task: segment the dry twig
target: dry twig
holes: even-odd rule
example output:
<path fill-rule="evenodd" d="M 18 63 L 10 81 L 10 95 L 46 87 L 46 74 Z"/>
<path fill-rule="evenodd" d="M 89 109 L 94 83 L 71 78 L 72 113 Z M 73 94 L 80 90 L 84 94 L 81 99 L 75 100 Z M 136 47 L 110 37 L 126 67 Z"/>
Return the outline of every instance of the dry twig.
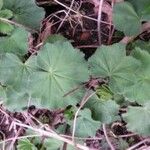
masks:
<path fill-rule="evenodd" d="M 89 99 L 90 98 L 96 93 L 94 91 L 93 93 L 89 95 L 89 89 L 85 94 L 81 102 L 80 106 L 76 112 L 75 115 L 73 123 L 72 137 L 73 142 L 76 142 L 74 141 L 75 133 L 76 126 L 77 118 L 78 114 L 81 109 Z"/>
<path fill-rule="evenodd" d="M 29 28 L 29 27 L 23 25 L 16 22 L 12 20 L 9 20 L 4 18 L 0 18 L 0 21 L 10 24 L 15 25 L 15 26 L 23 28 L 29 31 L 37 33 L 37 30 Z"/>
<path fill-rule="evenodd" d="M 46 136 L 47 137 L 56 139 L 61 141 L 66 142 L 66 143 L 71 145 L 74 146 L 74 142 L 70 140 L 60 136 L 61 135 L 55 134 L 57 133 L 52 133 L 43 129 L 38 129 L 40 128 L 30 126 L 19 122 L 14 122 L 14 125 L 25 128 L 30 129 L 35 132 L 40 134 L 42 136 Z M 89 148 L 80 144 L 76 144 L 76 147 L 82 150 L 91 150 Z"/>
<path fill-rule="evenodd" d="M 146 142 L 150 142 L 150 141 L 149 137 L 148 139 L 143 139 L 145 140 L 138 142 L 140 143 L 137 143 L 126 150 L 133 150 L 137 148 L 139 146 L 145 143 Z"/>
<path fill-rule="evenodd" d="M 107 142 L 111 149 L 111 150 L 115 150 L 115 149 L 110 140 L 109 139 L 108 134 L 107 136 L 106 125 L 105 124 L 101 125 L 103 126 L 103 131 Z"/>
<path fill-rule="evenodd" d="M 98 16 L 97 27 L 98 33 L 98 37 L 99 45 L 101 45 L 101 23 L 102 11 L 103 1 L 105 0 L 100 0 L 99 5 Z"/>

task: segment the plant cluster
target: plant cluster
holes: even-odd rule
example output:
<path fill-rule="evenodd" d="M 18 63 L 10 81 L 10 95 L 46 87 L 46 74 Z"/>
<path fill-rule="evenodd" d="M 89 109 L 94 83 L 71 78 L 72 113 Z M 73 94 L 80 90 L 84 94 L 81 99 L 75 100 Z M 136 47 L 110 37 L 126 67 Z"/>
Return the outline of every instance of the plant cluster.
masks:
<path fill-rule="evenodd" d="M 73 47 L 69 41 L 59 35 L 51 36 L 39 46 L 33 54 L 29 53 L 29 48 L 30 44 L 29 35 L 35 32 L 37 33 L 40 28 L 40 22 L 44 17 L 44 10 L 34 4 L 34 0 L 0 0 L 0 31 L 1 35 L 0 40 L 0 103 L 11 111 L 19 111 L 34 106 L 40 108 L 53 110 L 58 109 L 64 109 L 64 114 L 65 124 L 60 125 L 55 132 L 62 134 L 65 126 L 69 127 L 70 134 L 72 135 L 73 142 L 75 142 L 75 137 L 87 138 L 88 137 L 93 137 L 98 129 L 105 129 L 105 124 L 109 125 L 117 121 L 126 123 L 127 130 L 146 136 L 150 135 L 150 83 L 150 41 L 145 42 L 140 40 L 134 40 L 138 35 L 148 30 L 144 25 L 150 20 L 150 0 L 129 0 L 115 4 L 113 14 L 113 22 L 116 30 L 123 32 L 125 36 L 132 36 L 132 40 L 128 46 L 122 43 L 117 43 L 110 45 L 102 45 L 97 48 L 95 53 L 86 61 L 83 54 L 80 50 Z M 74 149 L 69 142 L 57 139 L 45 139 L 43 144 L 45 149 L 56 150 L 63 146 L 64 141 L 69 143 L 67 150 Z M 30 138 L 18 139 L 17 150 L 25 150 L 29 149 L 33 150 L 37 149 L 38 138 L 31 143 Z M 33 130 L 26 133 L 28 135 L 32 135 L 34 130 L 27 125 L 23 127 Z M 83 146 L 74 144 L 79 148 L 85 149 Z M 120 114 L 121 108 L 125 108 L 124 112 Z M 47 137 L 46 131 L 43 131 Z M 130 51 L 128 49 L 129 45 Z"/>

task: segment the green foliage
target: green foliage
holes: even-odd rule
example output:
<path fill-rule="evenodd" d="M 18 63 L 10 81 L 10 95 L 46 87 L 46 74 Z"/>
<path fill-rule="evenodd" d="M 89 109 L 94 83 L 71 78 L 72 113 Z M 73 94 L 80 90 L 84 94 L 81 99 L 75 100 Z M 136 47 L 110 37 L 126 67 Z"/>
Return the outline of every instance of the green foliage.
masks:
<path fill-rule="evenodd" d="M 129 36 L 133 35 L 137 35 L 140 31 L 142 21 L 149 21 L 150 19 L 150 2 L 147 0 L 143 0 L 141 3 L 141 0 L 135 0 L 137 1 L 132 0 L 128 0 L 129 2 L 124 2 L 118 3 L 114 6 L 114 10 L 113 19 L 116 29 L 117 29 L 124 32 L 125 34 Z M 132 3 L 129 3 L 130 1 Z"/>
<path fill-rule="evenodd" d="M 40 22 L 44 17 L 44 13 L 43 9 L 38 7 L 38 6 L 35 5 L 35 1 L 33 0 L 23 1 L 25 0 L 4 0 L 4 6 L 3 4 L 4 9 L 8 9 L 12 11 L 13 13 L 13 20 L 24 25 L 29 27 L 32 28 L 38 29 L 40 24 Z"/>
<path fill-rule="evenodd" d="M 138 60 L 141 62 L 141 66 L 136 73 L 135 84 L 129 88 L 128 89 L 125 94 L 130 100 L 140 102 L 138 103 L 142 103 L 148 101 L 150 97 L 150 91 L 149 93 L 150 85 L 150 54 L 146 51 L 139 49 L 141 48 L 135 48 L 137 49 L 133 52 L 133 56 Z"/>
<path fill-rule="evenodd" d="M 141 21 L 146 21 L 150 20 L 150 1 L 148 0 L 142 0 L 142 3 L 141 0 L 135 0 L 137 1 L 133 0 L 128 0 L 126 1 L 130 2 L 136 11 L 138 15 L 139 16 L 141 16 L 139 17 L 143 20 Z"/>
<path fill-rule="evenodd" d="M 0 33 L 7 34 L 9 34 L 14 28 L 11 24 L 2 22 L 1 20 L 0 22 Z"/>
<path fill-rule="evenodd" d="M 115 44 L 111 46 L 101 46 L 101 47 L 97 49 L 96 53 L 89 59 L 91 74 L 95 76 L 96 77 L 108 77 L 110 81 L 109 85 L 110 85 L 111 90 L 117 92 L 124 93 L 125 90 L 129 87 L 134 84 L 134 80 L 135 76 L 134 74 L 136 71 L 139 65 L 139 63 L 137 60 L 130 56 L 126 56 L 126 53 L 125 48 L 123 45 L 119 44 Z"/>
<path fill-rule="evenodd" d="M 98 121 L 93 120 L 91 116 L 91 111 L 89 109 L 85 108 L 85 109 L 80 111 L 78 116 L 77 119 L 76 125 L 75 136 L 79 137 L 83 137 L 94 136 L 96 132 L 100 127 L 101 123 Z M 71 124 L 71 129 L 73 128 L 73 124 Z"/>
<path fill-rule="evenodd" d="M 90 110 L 92 110 L 93 117 L 94 119 L 99 121 L 103 123 L 110 123 L 114 121 L 119 119 L 118 115 L 118 111 L 119 107 L 115 102 L 115 101 L 110 100 L 104 101 L 100 99 L 96 96 L 94 97 L 87 102 L 86 107 L 90 108 Z"/>
<path fill-rule="evenodd" d="M 0 86 L 0 99 L 2 103 L 6 106 L 7 106 L 7 109 L 14 111 L 14 110 L 18 111 L 22 110 L 22 108 L 26 107 L 28 104 L 29 99 L 28 95 L 23 92 L 24 93 L 20 92 L 19 92 L 15 90 L 14 90 L 12 86 L 4 86 L 6 87 Z"/>
<path fill-rule="evenodd" d="M 4 18 L 9 19 L 12 17 L 13 17 L 13 15 L 12 11 L 11 11 L 7 9 L 3 9 L 5 10 L 1 10 L 0 13 L 0 18 Z"/>
<path fill-rule="evenodd" d="M 17 150 L 37 150 L 37 149 L 34 144 L 33 144 L 27 139 L 22 139 L 18 141 Z"/>
<path fill-rule="evenodd" d="M 119 43 L 108 46 L 100 46 L 93 55 L 89 58 L 88 62 L 84 60 L 84 56 L 79 50 L 74 48 L 67 40 L 67 39 L 60 35 L 53 35 L 49 37 L 44 41 L 43 46 L 38 49 L 37 54 L 29 56 L 28 53 L 29 45 L 34 47 L 39 41 L 28 43 L 28 38 L 29 32 L 23 29 L 24 28 L 40 29 L 40 22 L 44 17 L 44 11 L 36 5 L 34 0 L 30 0 L 26 1 L 22 0 L 0 0 L 0 32 L 3 36 L 0 37 L 0 103 L 4 103 L 9 110 L 19 110 L 29 105 L 34 105 L 41 108 L 56 109 L 56 108 L 64 110 L 65 122 L 62 126 L 69 126 L 69 130 L 72 131 L 74 117 L 77 107 L 85 93 L 87 87 L 84 83 L 89 82 L 94 78 L 107 78 L 109 82 L 98 86 L 96 86 L 96 90 L 91 88 L 89 92 L 95 90 L 96 94 L 91 98 L 87 102 L 79 112 L 77 119 L 75 136 L 82 137 L 95 136 L 96 131 L 99 129 L 102 123 L 108 124 L 121 119 L 118 114 L 120 106 L 124 105 L 128 107 L 127 111 L 123 116 L 124 121 L 127 123 L 127 129 L 144 135 L 150 135 L 150 123 L 149 119 L 150 113 L 150 105 L 149 101 L 150 97 L 150 46 L 149 42 L 137 41 L 131 44 L 131 54 L 127 56 L 125 45 Z M 115 3 L 113 19 L 115 25 L 115 29 L 120 30 L 115 33 L 124 34 L 130 36 L 140 34 L 142 23 L 150 20 L 150 0 L 126 0 L 125 2 Z M 43 149 L 52 150 L 62 149 L 64 142 L 49 138 L 44 140 L 42 144 L 41 141 L 36 141 L 35 146 L 30 140 L 26 139 L 18 140 L 17 150 L 37 150 L 36 146 L 40 143 L 42 147 Z M 117 149 L 125 149 L 129 146 L 121 140 L 117 142 L 121 146 Z M 66 96 L 63 95 L 82 84 L 82 88 L 77 88 L 78 90 L 71 92 Z M 19 24 L 22 28 L 18 28 L 9 23 Z M 105 140 L 101 147 L 109 147 Z M 75 148 L 68 145 L 66 150 L 72 150 Z M 131 102 L 135 102 L 136 106 L 130 106 Z M 39 119 L 44 120 L 44 118 Z M 59 132 L 61 132 L 59 127 Z"/>
<path fill-rule="evenodd" d="M 49 138 L 45 140 L 44 141 L 44 145 L 46 149 L 47 150 L 54 150 L 61 149 L 63 146 L 63 142 L 55 139 Z"/>
<path fill-rule="evenodd" d="M 79 99 L 74 99 L 73 96 L 68 96 L 64 98 L 63 95 L 65 94 L 83 82 L 88 80 L 88 68 L 86 63 L 84 59 L 79 51 L 74 49 L 68 42 L 63 42 L 65 43 L 46 44 L 40 52 L 38 53 L 37 58 L 37 67 L 36 72 L 33 73 L 31 77 L 30 88 L 31 93 L 32 97 L 41 98 L 42 100 L 42 104 L 44 107 L 53 108 L 60 108 L 66 106 L 70 104 L 76 104 L 78 100 Z"/>
<path fill-rule="evenodd" d="M 3 0 L 0 0 L 0 11 L 3 5 Z"/>
<path fill-rule="evenodd" d="M 101 100 L 109 100 L 113 98 L 113 94 L 109 88 L 110 87 L 105 86 L 107 85 L 103 85 L 101 86 L 96 89 L 96 93 Z"/>
<path fill-rule="evenodd" d="M 148 102 L 143 105 L 145 106 L 139 107 L 134 107 L 130 106 L 128 109 L 127 114 L 126 112 L 123 116 L 124 120 L 127 122 L 127 128 L 131 131 L 145 135 L 150 135 L 150 118 L 149 120 L 150 112 L 150 103 Z M 138 114 L 138 118 L 137 116 Z"/>
<path fill-rule="evenodd" d="M 28 81 L 28 77 L 30 73 L 31 71 L 32 73 L 32 68 L 30 66 L 30 59 L 28 60 L 24 63 L 15 55 L 10 53 L 6 53 L 1 62 L 0 69 L 1 73 L 0 75 L 1 79 L 1 83 L 4 85 L 12 85 L 15 89 L 19 90 L 20 89 L 22 84 L 25 85 L 25 82 Z M 26 87 L 23 88 L 26 89 Z"/>
<path fill-rule="evenodd" d="M 69 107 L 71 108 L 66 108 L 66 110 L 64 112 L 64 116 L 66 120 L 73 120 L 74 119 L 74 115 L 76 110 L 74 107 Z"/>
<path fill-rule="evenodd" d="M 7 22 L 5 22 L 1 19 L 5 18 L 3 19 L 11 19 L 9 18 L 13 17 L 13 15 L 12 11 L 11 11 L 7 9 L 1 10 L 0 8 L 0 33 L 7 34 L 9 34 L 13 29 L 14 28 L 13 25 L 12 25 Z"/>
<path fill-rule="evenodd" d="M 28 37 L 28 32 L 26 30 L 19 28 L 15 28 L 17 29 L 14 29 L 12 33 L 10 35 L 2 37 L 0 37 L 0 54 L 8 52 L 10 53 L 11 52 L 15 54 L 21 55 L 25 55 L 27 52 L 28 47 L 27 43 Z"/>
<path fill-rule="evenodd" d="M 28 101 L 28 97 L 26 93 L 28 88 L 28 84 L 29 76 L 33 71 L 34 69 L 30 66 L 32 59 L 28 59 L 27 61 L 23 63 L 17 56 L 13 54 L 7 53 L 3 58 L 0 63 L 0 81 L 2 85 L 1 86 L 0 96 L 4 103 L 10 109 L 20 109 L 26 106 L 27 106 Z M 19 101 L 19 105 L 15 105 L 18 103 Z M 21 102 L 20 100 L 21 98 Z"/>
<path fill-rule="evenodd" d="M 13 13 L 11 11 L 7 9 L 1 10 L 3 6 L 3 0 L 0 0 L 0 33 L 6 34 L 12 31 L 13 30 L 13 26 L 10 24 L 3 21 L 2 20 L 3 18 L 10 19 L 13 15 Z"/>
<path fill-rule="evenodd" d="M 29 58 L 26 62 L 22 62 L 16 55 L 12 54 L 7 54 L 1 59 L 0 68 L 0 80 L 2 85 L 6 86 L 8 91 L 8 87 L 17 92 L 20 97 L 27 93 L 38 100 L 39 106 L 50 108 L 60 108 L 71 104 L 74 105 L 82 98 L 72 97 L 68 96 L 66 99 L 62 96 L 79 84 L 87 80 L 88 80 L 88 69 L 87 65 L 80 52 L 76 50 L 67 42 L 62 44 L 57 43 L 53 44 L 49 44 L 45 45 L 43 49 L 39 52 L 37 56 Z M 20 107 L 23 105 L 19 105 Z M 15 36 L 15 34 L 12 35 Z M 13 98 L 12 101 L 13 103 Z"/>
<path fill-rule="evenodd" d="M 61 141 L 55 139 L 49 138 L 47 139 L 45 139 L 44 142 L 44 146 L 46 149 L 47 150 L 55 150 L 62 149 L 64 143 Z M 65 150 L 75 150 L 75 148 L 73 146 L 69 145 L 67 145 L 67 149 Z"/>
<path fill-rule="evenodd" d="M 141 25 L 141 22 L 139 17 L 136 13 L 133 7 L 130 3 L 124 2 L 120 3 L 119 3 L 115 5 L 114 10 L 113 20 L 116 28 L 119 30 L 124 32 L 125 34 L 131 36 L 129 35 L 134 35 L 138 33 L 139 33 Z"/>
<path fill-rule="evenodd" d="M 5 92 L 5 88 L 0 85 L 0 101 L 2 101 L 7 98 L 7 96 Z"/>
<path fill-rule="evenodd" d="M 53 34 L 55 35 L 51 35 L 47 38 L 46 42 L 51 43 L 55 43 L 56 41 L 63 42 L 67 41 L 67 39 L 61 35 L 59 34 Z"/>
<path fill-rule="evenodd" d="M 88 109 L 87 106 L 85 108 L 79 111 L 76 122 L 75 132 L 75 136 L 78 137 L 82 137 L 95 136 L 96 132 L 100 127 L 101 125 L 101 123 L 98 119 L 97 121 L 92 118 L 92 114 L 91 109 Z M 65 119 L 68 124 L 69 125 L 71 129 L 69 130 L 73 131 L 73 127 L 74 117 L 77 110 L 77 107 L 72 107 L 67 109 L 66 108 L 65 115 Z M 93 99 L 89 99 L 92 100 L 93 102 Z"/>
<path fill-rule="evenodd" d="M 135 41 L 132 45 L 134 47 L 138 47 L 142 49 L 140 50 L 145 50 L 149 52 L 150 54 L 150 41 L 145 42 L 140 40 Z"/>

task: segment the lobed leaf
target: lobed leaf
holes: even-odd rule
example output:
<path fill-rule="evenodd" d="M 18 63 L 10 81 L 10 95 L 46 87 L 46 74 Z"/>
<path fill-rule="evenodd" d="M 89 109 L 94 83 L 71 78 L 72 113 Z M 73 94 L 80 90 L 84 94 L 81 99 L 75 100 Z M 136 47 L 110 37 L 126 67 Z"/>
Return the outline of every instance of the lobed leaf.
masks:
<path fill-rule="evenodd" d="M 130 3 L 126 2 L 120 2 L 122 3 L 117 3 L 114 7 L 113 17 L 113 21 L 115 25 L 116 29 L 117 29 L 124 32 L 125 34 L 129 36 L 138 34 L 140 32 L 141 24 L 141 18 L 138 16 L 133 7 Z"/>
<path fill-rule="evenodd" d="M 3 5 L 3 0 L 0 0 L 0 11 L 2 9 Z"/>
<path fill-rule="evenodd" d="M 46 44 L 40 52 L 38 53 L 37 58 L 37 71 L 31 75 L 30 89 L 32 97 L 39 98 L 41 99 L 42 106 L 46 107 L 47 108 L 61 108 L 69 104 L 69 105 L 73 105 L 77 103 L 82 98 L 73 98 L 72 94 L 70 97 L 70 95 L 64 98 L 63 95 L 65 94 L 79 85 L 83 82 L 87 81 L 89 76 L 88 73 L 88 68 L 86 63 L 80 52 L 76 50 L 67 42 L 61 43 L 61 45 L 58 41 L 58 43 L 52 44 Z M 80 93 L 80 91 L 77 92 Z"/>
<path fill-rule="evenodd" d="M 1 59 L 0 66 L 0 82 L 2 85 L 0 91 L 0 93 L 5 93 L 6 96 L 4 98 L 4 94 L 0 94 L 0 96 L 7 107 L 8 108 L 12 110 L 20 109 L 27 106 L 28 100 L 29 99 L 27 94 L 28 90 L 29 75 L 34 71 L 34 69 L 31 64 L 33 62 L 33 58 L 28 59 L 27 61 L 23 63 L 17 56 L 13 54 L 8 53 Z M 19 105 L 15 105 L 19 103 Z"/>
<path fill-rule="evenodd" d="M 96 52 L 89 60 L 90 67 L 91 73 L 94 77 L 108 77 L 110 81 L 109 84 L 112 91 L 115 92 L 121 93 L 123 94 L 127 88 L 134 84 L 135 80 L 135 72 L 136 72 L 138 68 L 140 63 L 137 60 L 130 56 L 126 56 L 126 53 L 125 48 L 123 45 L 119 44 L 113 44 L 115 45 L 107 46 L 102 46 L 99 48 L 98 48 Z"/>
<path fill-rule="evenodd" d="M 77 118 L 76 125 L 75 136 L 80 137 L 84 137 L 93 136 L 95 135 L 97 130 L 100 128 L 101 122 L 93 120 L 91 117 L 91 113 L 90 109 L 85 108 L 85 109 L 80 111 L 79 114 L 79 116 Z M 73 123 L 71 126 L 71 130 L 73 127 Z"/>
<path fill-rule="evenodd" d="M 0 66 L 1 75 L 0 73 L 1 82 L 5 85 L 9 85 L 13 86 L 16 90 L 18 90 L 24 86 L 25 86 L 24 89 L 26 89 L 26 85 L 25 87 L 26 82 L 28 82 L 29 78 L 29 74 L 33 71 L 32 67 L 30 65 L 30 59 L 28 60 L 24 63 L 15 55 L 14 54 L 6 53 L 6 54 L 2 60 Z"/>
<path fill-rule="evenodd" d="M 96 96 L 92 98 L 87 102 L 86 107 L 90 108 L 90 111 L 91 109 L 93 115 L 92 115 L 94 119 L 99 121 L 103 123 L 110 123 L 119 119 L 118 115 L 119 105 L 117 105 L 115 101 L 110 100 L 104 101 L 100 99 L 95 95 Z"/>
<path fill-rule="evenodd" d="M 139 17 L 140 16 L 141 17 L 143 21 L 147 21 L 150 20 L 150 1 L 148 0 L 141 0 L 143 1 L 139 0 L 134 1 L 136 0 L 128 0 L 128 2 L 130 2 L 136 11 Z"/>
<path fill-rule="evenodd" d="M 44 13 L 43 8 L 39 8 L 38 5 L 37 7 L 34 0 L 30 0 L 26 1 L 22 0 L 5 0 L 4 2 L 4 6 L 2 6 L 6 9 L 8 9 L 12 11 L 14 16 L 13 20 L 18 22 L 18 23 L 22 24 L 31 28 L 39 29 L 40 23 L 40 22 L 44 17 Z"/>
<path fill-rule="evenodd" d="M 133 54 L 134 57 L 141 62 L 142 65 L 141 66 L 136 73 L 136 81 L 134 85 L 130 87 L 129 88 L 126 92 L 125 94 L 128 99 L 134 101 L 136 100 L 139 104 L 141 104 L 149 100 L 150 96 L 150 91 L 149 93 L 150 85 L 150 54 L 146 51 L 139 49 L 141 48 L 136 48 L 136 49 Z"/>
<path fill-rule="evenodd" d="M 4 37 L 0 37 L 0 54 L 8 52 L 11 53 L 11 52 L 15 54 L 21 55 L 25 55 L 27 53 L 28 47 L 27 43 L 28 37 L 28 32 L 26 30 L 19 28 L 15 28 L 17 29 L 14 29 L 12 33 L 9 35 Z"/>
<path fill-rule="evenodd" d="M 89 76 L 88 72 L 88 68 L 86 63 L 80 52 L 76 50 L 67 42 L 59 44 L 59 42 L 54 44 L 48 44 L 39 52 L 37 56 L 31 57 L 25 62 L 22 62 L 16 55 L 12 54 L 6 53 L 6 55 L 2 57 L 0 64 L 0 81 L 5 88 L 3 89 L 7 95 L 7 99 L 5 103 L 14 107 L 10 108 L 18 108 L 25 107 L 27 102 L 29 98 L 32 99 L 31 104 L 36 104 L 36 105 L 48 108 L 61 108 L 68 105 L 76 105 L 76 103 L 80 101 L 84 90 L 79 90 L 75 96 L 69 96 L 65 97 L 62 96 L 83 82 L 87 81 Z M 18 96 L 20 99 L 22 98 L 21 104 L 19 106 L 15 106 L 11 103 L 18 102 Z M 13 96 L 16 94 L 16 97 Z"/>
<path fill-rule="evenodd" d="M 17 150 L 37 150 L 37 149 L 34 144 L 33 144 L 26 138 L 27 139 L 22 139 L 18 141 Z"/>
<path fill-rule="evenodd" d="M 130 36 L 139 34 L 141 29 L 141 25 L 143 21 L 149 21 L 150 19 L 150 1 L 148 0 L 143 0 L 141 3 L 141 0 L 127 0 L 129 1 L 117 3 L 114 7 L 113 20 L 114 23 L 116 28 L 117 29 L 124 32 L 126 36 L 127 35 Z"/>
<path fill-rule="evenodd" d="M 150 41 L 145 42 L 145 41 L 138 40 L 136 41 L 132 44 L 134 48 L 135 47 L 138 47 L 142 50 L 144 50 L 150 53 Z"/>
<path fill-rule="evenodd" d="M 150 118 L 149 120 L 150 112 L 150 103 L 148 102 L 146 103 L 145 103 L 143 107 L 135 107 L 129 106 L 127 113 L 123 114 L 123 119 L 127 122 L 127 126 L 128 130 L 144 135 L 150 135 Z M 137 116 L 138 114 L 138 118 Z"/>

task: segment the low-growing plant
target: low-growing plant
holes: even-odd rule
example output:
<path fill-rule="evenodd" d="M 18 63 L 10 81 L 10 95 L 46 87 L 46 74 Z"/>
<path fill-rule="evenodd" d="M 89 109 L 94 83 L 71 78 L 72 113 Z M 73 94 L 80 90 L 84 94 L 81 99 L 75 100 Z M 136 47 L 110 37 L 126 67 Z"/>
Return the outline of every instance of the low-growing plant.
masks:
<path fill-rule="evenodd" d="M 35 5 L 33 0 L 26 1 L 22 0 L 0 0 L 0 32 L 2 35 L 0 38 L 0 98 L 1 104 L 11 111 L 20 111 L 33 105 L 39 108 L 54 110 L 55 109 L 64 109 L 66 123 L 69 127 L 73 138 L 80 137 L 84 138 L 95 135 L 96 131 L 106 124 L 110 124 L 118 120 L 126 122 L 127 130 L 146 136 L 150 136 L 150 122 L 149 115 L 150 109 L 149 105 L 150 95 L 150 57 L 149 42 L 136 41 L 132 43 L 132 52 L 127 56 L 126 45 L 121 43 L 117 43 L 110 45 L 103 45 L 98 47 L 93 55 L 86 61 L 83 54 L 80 50 L 73 47 L 70 42 L 58 35 L 54 36 L 54 40 L 51 36 L 46 41 L 35 54 L 29 54 L 29 47 L 28 36 L 31 31 L 39 31 L 40 21 L 43 17 L 44 11 Z M 115 28 L 121 31 L 126 35 L 133 36 L 140 34 L 142 23 L 150 20 L 150 4 L 149 0 L 139 1 L 128 0 L 115 5 L 114 10 L 114 16 L 113 16 Z M 17 150 L 37 149 L 37 145 L 29 138 L 18 140 Z M 45 140 L 43 146 L 49 150 L 49 146 L 55 150 L 63 146 L 63 141 L 56 140 L 55 139 Z M 126 112 L 120 115 L 118 110 L 128 102 L 129 105 L 126 108 Z M 66 111 L 68 106 L 71 106 L 68 112 Z M 55 131 L 62 134 L 60 129 Z M 73 149 L 70 145 L 67 150 Z"/>

